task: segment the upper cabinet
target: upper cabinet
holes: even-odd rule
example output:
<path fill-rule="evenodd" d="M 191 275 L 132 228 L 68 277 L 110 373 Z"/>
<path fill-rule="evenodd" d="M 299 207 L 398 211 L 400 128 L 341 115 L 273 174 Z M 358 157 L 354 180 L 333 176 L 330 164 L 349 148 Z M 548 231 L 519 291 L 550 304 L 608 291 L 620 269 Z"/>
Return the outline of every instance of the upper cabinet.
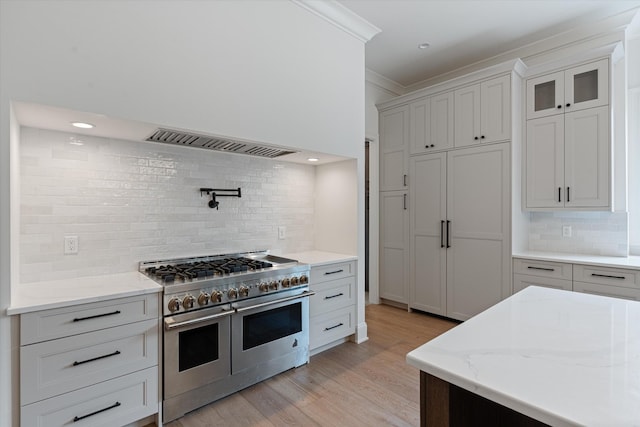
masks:
<path fill-rule="evenodd" d="M 527 119 L 532 119 L 568 112 L 607 105 L 609 104 L 609 80 L 608 71 L 609 63 L 608 59 L 604 59 L 527 80 Z"/>
<path fill-rule="evenodd" d="M 451 91 L 422 99 L 409 105 L 411 113 L 410 120 L 410 154 L 417 154 L 426 153 L 432 151 L 452 148 L 454 144 L 454 93 Z"/>
<path fill-rule="evenodd" d="M 385 191 L 402 190 L 407 188 L 408 160 L 409 134 L 409 106 L 404 105 L 380 113 L 379 125 L 380 129 L 380 191 Z"/>
<path fill-rule="evenodd" d="M 480 83 L 455 90 L 455 147 L 464 147 L 478 144 L 511 140 L 511 78 L 509 74 L 501 77 L 494 78 Z"/>

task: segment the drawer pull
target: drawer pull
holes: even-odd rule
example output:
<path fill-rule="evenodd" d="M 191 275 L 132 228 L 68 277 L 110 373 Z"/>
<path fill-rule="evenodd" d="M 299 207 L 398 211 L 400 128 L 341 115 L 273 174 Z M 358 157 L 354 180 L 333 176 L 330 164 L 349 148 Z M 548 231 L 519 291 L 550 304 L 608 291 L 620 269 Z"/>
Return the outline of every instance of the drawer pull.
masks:
<path fill-rule="evenodd" d="M 611 278 L 615 279 L 619 279 L 624 280 L 625 278 L 624 276 L 620 276 L 608 275 L 592 273 L 591 275 L 597 277 Z"/>
<path fill-rule="evenodd" d="M 529 266 L 526 268 L 531 269 L 537 270 L 550 271 L 555 271 L 555 269 L 551 268 L 536 267 L 532 266 Z"/>
<path fill-rule="evenodd" d="M 324 300 L 325 299 L 326 300 L 342 296 L 345 294 L 341 292 L 340 293 L 333 295 L 329 296 L 325 296 Z"/>
<path fill-rule="evenodd" d="M 121 354 L 121 353 L 122 352 L 118 351 L 113 352 L 113 353 L 93 358 L 78 362 L 79 361 L 74 361 L 72 365 L 76 366 L 91 362 L 110 357 L 115 356 Z"/>
<path fill-rule="evenodd" d="M 77 322 L 85 320 L 88 320 L 96 318 L 103 317 L 120 314 L 122 312 L 119 310 L 115 310 L 117 311 L 107 313 L 90 316 L 79 318 L 75 318 L 74 317 L 73 322 Z"/>
<path fill-rule="evenodd" d="M 341 273 L 345 270 L 342 269 L 338 270 L 329 272 L 325 272 L 324 275 L 329 275 L 334 274 Z"/>
<path fill-rule="evenodd" d="M 121 402 L 114 402 L 116 403 L 110 406 L 83 416 L 76 416 L 73 418 L 73 422 L 77 422 L 79 421 L 106 411 L 117 407 L 121 406 Z"/>
<path fill-rule="evenodd" d="M 338 324 L 333 326 L 324 328 L 324 331 L 328 331 L 339 327 L 345 325 L 342 322 Z"/>

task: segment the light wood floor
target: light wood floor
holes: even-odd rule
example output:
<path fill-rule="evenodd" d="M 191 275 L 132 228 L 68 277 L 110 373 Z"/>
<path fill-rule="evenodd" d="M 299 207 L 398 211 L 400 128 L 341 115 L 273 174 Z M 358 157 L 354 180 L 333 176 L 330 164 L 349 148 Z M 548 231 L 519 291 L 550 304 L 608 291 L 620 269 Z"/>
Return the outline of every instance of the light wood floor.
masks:
<path fill-rule="evenodd" d="M 384 305 L 367 305 L 366 312 L 369 340 L 359 345 L 348 342 L 312 357 L 309 364 L 286 372 L 192 412 L 177 420 L 166 425 L 166 427 L 253 426 L 267 427 L 274 426 L 417 426 L 419 422 L 419 371 L 405 363 L 406 353 L 453 327 L 457 323 L 419 313 L 409 313 L 404 310 Z"/>

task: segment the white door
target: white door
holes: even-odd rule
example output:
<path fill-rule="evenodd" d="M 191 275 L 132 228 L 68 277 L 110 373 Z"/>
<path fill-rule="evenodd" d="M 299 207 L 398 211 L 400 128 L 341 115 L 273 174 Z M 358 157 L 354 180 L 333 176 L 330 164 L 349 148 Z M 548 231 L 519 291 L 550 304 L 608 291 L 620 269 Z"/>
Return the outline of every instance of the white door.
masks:
<path fill-rule="evenodd" d="M 558 72 L 538 77 L 527 80 L 526 104 L 527 108 L 526 114 L 528 120 L 558 114 L 564 113 L 564 71 Z"/>
<path fill-rule="evenodd" d="M 511 291 L 510 270 L 510 156 L 508 143 L 504 143 L 449 152 L 447 167 L 447 216 L 450 221 L 449 234 L 450 246 L 447 250 L 447 316 L 459 320 L 465 320 L 486 309 L 510 295 Z"/>
<path fill-rule="evenodd" d="M 431 123 L 430 119 L 431 115 L 431 98 L 425 98 L 411 104 L 410 107 L 410 154 L 418 154 L 423 153 L 429 150 L 431 142 Z"/>
<path fill-rule="evenodd" d="M 541 208 L 559 208 L 564 206 L 565 195 L 564 180 L 564 115 L 561 114 L 527 121 L 526 156 L 526 207 L 530 209 Z"/>
<path fill-rule="evenodd" d="M 607 58 L 593 63 L 586 64 L 569 69 L 565 73 L 565 102 L 564 109 L 566 113 L 570 112 L 607 105 L 609 104 L 608 83 L 609 85 L 608 72 L 609 62 Z"/>
<path fill-rule="evenodd" d="M 609 166 L 610 162 L 609 125 L 609 108 L 605 106 L 565 114 L 565 207 L 605 207 L 610 206 L 610 193 Z"/>
<path fill-rule="evenodd" d="M 407 274 L 408 268 L 407 255 L 407 238 L 408 228 L 407 193 L 403 191 L 396 191 L 392 192 L 380 192 L 381 215 L 380 220 L 380 273 L 379 292 L 381 298 L 402 303 L 407 303 Z"/>
<path fill-rule="evenodd" d="M 480 115 L 481 119 L 480 136 L 482 143 L 504 141 L 511 139 L 511 79 L 509 75 L 496 78 L 481 83 L 481 104 Z"/>
<path fill-rule="evenodd" d="M 431 112 L 430 123 L 431 132 L 430 147 L 431 150 L 453 148 L 454 144 L 454 92 L 447 92 L 431 98 L 431 103 L 430 114 Z"/>
<path fill-rule="evenodd" d="M 455 120 L 455 147 L 463 147 L 477 144 L 481 142 L 480 137 L 480 84 L 459 89 L 454 92 L 455 100 L 454 99 Z"/>
<path fill-rule="evenodd" d="M 410 252 L 409 307 L 440 315 L 446 315 L 446 157 L 446 153 L 440 153 L 413 157 L 410 163 L 410 175 L 412 182 L 410 197 L 412 204 L 410 212 Z"/>
<path fill-rule="evenodd" d="M 403 106 L 380 113 L 380 191 L 402 190 L 406 188 L 407 160 L 409 136 L 409 106 Z"/>

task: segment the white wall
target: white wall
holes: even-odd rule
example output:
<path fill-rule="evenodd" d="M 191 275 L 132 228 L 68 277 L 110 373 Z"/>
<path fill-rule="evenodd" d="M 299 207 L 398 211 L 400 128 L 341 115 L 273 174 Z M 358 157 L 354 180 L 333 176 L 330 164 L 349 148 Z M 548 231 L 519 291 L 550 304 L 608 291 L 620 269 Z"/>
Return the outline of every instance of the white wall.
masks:
<path fill-rule="evenodd" d="M 634 255 L 640 255 L 640 35 L 636 35 L 633 39 L 629 40 L 626 51 L 627 55 L 629 96 L 628 101 L 628 163 L 629 201 L 628 205 L 629 213 L 629 235 L 630 253 Z"/>
<path fill-rule="evenodd" d="M 341 155 L 356 158 L 358 183 L 358 223 L 353 235 L 361 237 L 364 226 L 363 216 L 364 66 L 364 43 L 290 1 L 229 0 L 209 1 L 192 0 L 155 2 L 133 0 L 124 2 L 57 0 L 2 0 L 0 4 L 0 270 L 0 378 L 15 376 L 16 360 L 11 361 L 9 322 L 3 311 L 10 303 L 11 276 L 17 277 L 17 264 L 12 266 L 11 257 L 17 257 L 17 241 L 8 239 L 11 229 L 19 226 L 19 210 L 11 198 L 16 196 L 17 162 L 11 163 L 10 156 L 17 157 L 17 147 L 10 148 L 10 120 L 11 100 L 50 105 L 183 129 Z M 16 425 L 18 418 L 15 414 L 17 398 L 7 381 L 0 381 L 0 426 Z M 358 255 L 363 256 L 363 246 L 359 242 Z M 359 287 L 364 287 L 361 273 Z"/>

